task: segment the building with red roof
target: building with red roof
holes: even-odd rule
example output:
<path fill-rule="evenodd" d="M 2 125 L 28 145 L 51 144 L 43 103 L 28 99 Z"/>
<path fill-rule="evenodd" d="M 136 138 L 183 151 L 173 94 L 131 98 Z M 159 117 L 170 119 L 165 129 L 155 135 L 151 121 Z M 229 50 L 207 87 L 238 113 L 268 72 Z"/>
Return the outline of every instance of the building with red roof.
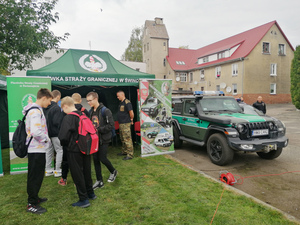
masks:
<path fill-rule="evenodd" d="M 194 91 L 203 90 L 209 91 L 218 90 L 224 91 L 226 95 L 230 95 L 238 97 L 243 96 L 246 103 L 252 104 L 260 94 L 266 103 L 276 103 L 291 102 L 290 89 L 290 68 L 294 53 L 294 49 L 277 22 L 273 21 L 203 47 L 195 50 L 189 49 L 173 48 L 169 48 L 169 38 L 166 27 L 162 18 L 155 18 L 154 21 L 147 20 L 144 27 L 143 52 L 143 58 L 147 65 L 146 69 L 147 73 L 155 74 L 157 79 L 173 79 L 173 95 L 188 94 L 192 94 Z"/>

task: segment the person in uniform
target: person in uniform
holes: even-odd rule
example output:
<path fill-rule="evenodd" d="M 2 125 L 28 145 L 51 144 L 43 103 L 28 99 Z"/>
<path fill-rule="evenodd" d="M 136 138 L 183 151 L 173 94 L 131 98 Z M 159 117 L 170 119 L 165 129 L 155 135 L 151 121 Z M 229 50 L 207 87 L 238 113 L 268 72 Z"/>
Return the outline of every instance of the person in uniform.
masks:
<path fill-rule="evenodd" d="M 126 156 L 122 159 L 124 160 L 129 160 L 133 158 L 133 153 L 134 153 L 132 140 L 131 133 L 131 125 L 133 125 L 134 114 L 130 100 L 126 99 L 125 94 L 123 91 L 118 91 L 117 94 L 117 98 L 118 98 L 120 102 L 117 115 L 118 117 L 119 127 L 120 137 L 122 144 L 122 152 L 117 155 L 122 155 Z"/>
<path fill-rule="evenodd" d="M 266 104 L 262 101 L 262 97 L 260 96 L 258 96 L 257 100 L 254 104 L 253 102 L 253 107 L 261 111 L 265 114 L 266 114 Z"/>

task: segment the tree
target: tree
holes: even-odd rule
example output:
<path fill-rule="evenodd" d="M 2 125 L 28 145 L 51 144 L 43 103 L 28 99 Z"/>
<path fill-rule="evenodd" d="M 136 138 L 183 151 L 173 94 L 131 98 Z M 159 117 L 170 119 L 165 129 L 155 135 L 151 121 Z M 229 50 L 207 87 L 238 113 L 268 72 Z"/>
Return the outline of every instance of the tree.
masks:
<path fill-rule="evenodd" d="M 297 46 L 295 51 L 294 53 L 294 57 L 292 61 L 291 70 L 291 93 L 292 101 L 296 108 L 299 109 L 300 109 L 300 46 Z"/>
<path fill-rule="evenodd" d="M 132 30 L 132 33 L 129 41 L 128 42 L 128 46 L 122 56 L 122 60 L 126 61 L 130 61 L 141 62 L 143 61 L 142 49 L 142 45 L 143 29 L 144 31 L 143 26 L 141 27 L 137 27 Z"/>
<path fill-rule="evenodd" d="M 58 13 L 51 13 L 58 1 L 58 0 L 37 1 L 27 0 L 0 0 L 0 70 L 6 70 L 10 71 L 14 69 L 22 70 L 30 67 L 31 62 L 37 58 L 41 58 L 44 52 L 50 49 L 57 49 L 61 41 L 63 41 L 70 35 L 66 32 L 63 37 L 55 36 L 53 32 L 49 30 L 49 25 L 55 23 L 59 20 Z"/>

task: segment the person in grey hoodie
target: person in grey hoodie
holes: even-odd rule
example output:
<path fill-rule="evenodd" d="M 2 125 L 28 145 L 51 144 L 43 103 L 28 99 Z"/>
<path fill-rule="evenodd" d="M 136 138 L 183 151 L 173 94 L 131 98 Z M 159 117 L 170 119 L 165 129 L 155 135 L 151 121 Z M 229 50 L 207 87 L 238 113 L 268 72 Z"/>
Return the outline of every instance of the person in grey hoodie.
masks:
<path fill-rule="evenodd" d="M 40 198 L 38 194 L 41 187 L 44 176 L 45 170 L 45 155 L 46 151 L 49 147 L 50 143 L 46 121 L 42 108 L 48 107 L 53 97 L 50 91 L 45 88 L 43 88 L 38 91 L 37 95 L 37 99 L 35 103 L 31 103 L 24 107 L 23 114 L 25 115 L 26 111 L 30 110 L 26 117 L 26 124 L 27 144 L 32 136 L 32 139 L 28 147 L 28 165 L 27 186 L 28 202 L 27 207 L 27 211 L 36 214 L 41 214 L 47 211 L 46 209 L 40 206 L 40 203 L 47 201 L 47 198 Z M 37 107 L 39 108 L 30 109 L 33 107 Z"/>

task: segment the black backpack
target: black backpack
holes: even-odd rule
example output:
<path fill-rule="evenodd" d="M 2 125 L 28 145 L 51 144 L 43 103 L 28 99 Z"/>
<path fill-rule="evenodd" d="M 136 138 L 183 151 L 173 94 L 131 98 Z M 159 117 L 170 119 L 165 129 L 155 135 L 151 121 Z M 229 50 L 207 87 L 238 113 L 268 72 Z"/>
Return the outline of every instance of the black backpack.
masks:
<path fill-rule="evenodd" d="M 27 145 L 26 143 L 27 135 L 26 131 L 26 127 L 25 120 L 28 113 L 31 109 L 39 109 L 38 107 L 34 106 L 27 110 L 22 120 L 18 120 L 18 125 L 13 135 L 12 141 L 13 147 L 13 149 L 15 153 L 18 157 L 23 158 L 26 156 L 27 156 L 28 151 L 28 147 L 33 137 L 31 137 Z"/>
<path fill-rule="evenodd" d="M 101 113 L 103 118 L 106 122 L 108 125 L 109 122 L 108 117 L 107 117 L 105 112 L 106 108 L 104 105 L 101 109 Z M 111 131 L 112 135 L 112 139 L 113 138 L 116 136 L 116 132 L 114 127 Z"/>

